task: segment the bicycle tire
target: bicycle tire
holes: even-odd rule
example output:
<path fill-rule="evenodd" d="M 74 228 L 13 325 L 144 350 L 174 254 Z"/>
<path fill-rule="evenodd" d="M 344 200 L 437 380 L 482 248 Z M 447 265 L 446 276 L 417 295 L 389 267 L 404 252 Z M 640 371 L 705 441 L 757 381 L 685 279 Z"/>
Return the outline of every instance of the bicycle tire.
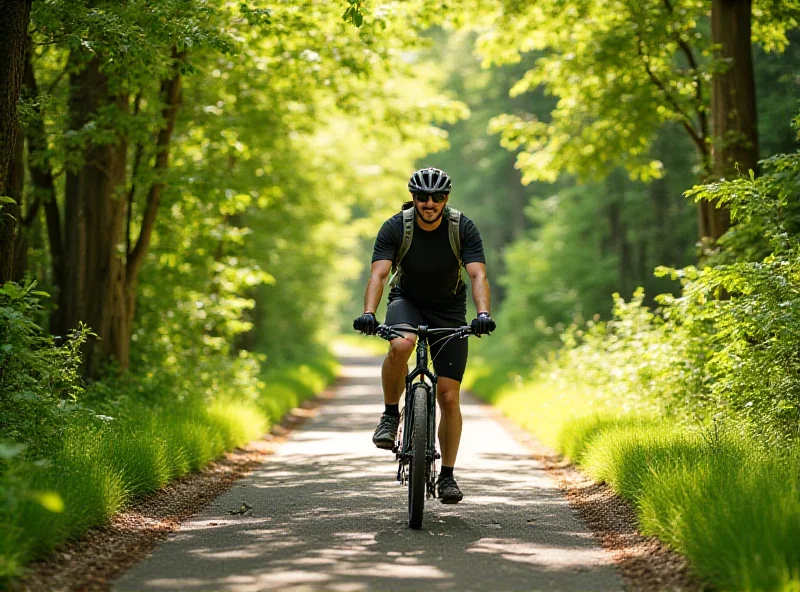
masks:
<path fill-rule="evenodd" d="M 420 529 L 422 525 L 426 491 L 427 437 L 428 424 L 427 412 L 428 396 L 427 389 L 421 385 L 415 387 L 413 391 L 413 409 L 411 443 L 411 452 L 412 456 L 409 468 L 408 500 L 409 504 L 409 527 L 413 529 Z"/>

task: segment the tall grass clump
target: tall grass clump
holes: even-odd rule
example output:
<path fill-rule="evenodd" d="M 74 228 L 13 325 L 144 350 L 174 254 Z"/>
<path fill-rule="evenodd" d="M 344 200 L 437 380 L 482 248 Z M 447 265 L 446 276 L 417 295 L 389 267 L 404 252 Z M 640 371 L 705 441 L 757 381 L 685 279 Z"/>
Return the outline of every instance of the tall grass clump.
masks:
<path fill-rule="evenodd" d="M 718 420 L 706 426 L 682 423 L 669 416 L 632 411 L 597 411 L 598 403 L 587 405 L 587 388 L 570 390 L 558 381 L 542 378 L 501 392 L 494 402 L 511 418 L 565 455 L 597 481 L 606 483 L 632 503 L 644 534 L 653 534 L 690 559 L 694 572 L 721 590 L 796 590 L 799 585 L 800 548 L 796 543 L 800 538 L 800 443 L 776 448 L 730 420 Z"/>

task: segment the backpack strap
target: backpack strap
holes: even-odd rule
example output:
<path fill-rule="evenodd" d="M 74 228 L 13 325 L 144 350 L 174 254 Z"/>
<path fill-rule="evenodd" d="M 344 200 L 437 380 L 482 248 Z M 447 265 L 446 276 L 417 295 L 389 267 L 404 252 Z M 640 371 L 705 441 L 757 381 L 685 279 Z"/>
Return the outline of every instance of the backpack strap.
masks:
<path fill-rule="evenodd" d="M 445 214 L 448 220 L 448 234 L 452 250 L 458 262 L 459 270 L 458 280 L 454 289 L 454 293 L 457 292 L 463 282 L 462 273 L 463 262 L 461 252 L 461 243 L 460 228 L 461 212 L 448 206 L 446 209 Z"/>
<path fill-rule="evenodd" d="M 400 264 L 410 248 L 413 236 L 413 229 L 415 221 L 415 209 L 411 207 L 402 210 L 403 222 L 403 239 L 392 268 L 392 275 L 389 281 L 389 287 L 391 288 L 397 285 L 400 279 Z"/>

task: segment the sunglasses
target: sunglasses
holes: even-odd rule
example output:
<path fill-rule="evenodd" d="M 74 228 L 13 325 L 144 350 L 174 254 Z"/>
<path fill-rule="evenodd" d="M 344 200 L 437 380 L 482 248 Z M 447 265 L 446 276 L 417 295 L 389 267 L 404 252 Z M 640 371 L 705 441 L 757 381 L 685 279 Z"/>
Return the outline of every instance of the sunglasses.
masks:
<path fill-rule="evenodd" d="M 421 203 L 427 203 L 428 199 L 433 199 L 433 202 L 437 204 L 442 202 L 448 197 L 447 193 L 438 192 L 430 194 L 414 193 L 413 195 L 414 199 Z"/>

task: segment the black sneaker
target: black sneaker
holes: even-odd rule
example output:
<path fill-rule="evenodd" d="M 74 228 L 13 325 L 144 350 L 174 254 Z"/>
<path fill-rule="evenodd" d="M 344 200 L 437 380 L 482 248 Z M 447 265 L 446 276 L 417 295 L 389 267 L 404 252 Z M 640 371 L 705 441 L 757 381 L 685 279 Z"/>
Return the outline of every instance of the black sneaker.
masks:
<path fill-rule="evenodd" d="M 442 504 L 454 504 L 459 502 L 463 499 L 463 495 L 456 482 L 453 477 L 442 477 L 440 476 L 437 483 L 438 495 Z"/>
<path fill-rule="evenodd" d="M 384 412 L 374 434 L 372 440 L 377 448 L 391 450 L 395 443 L 400 420 L 399 416 L 388 415 Z"/>

